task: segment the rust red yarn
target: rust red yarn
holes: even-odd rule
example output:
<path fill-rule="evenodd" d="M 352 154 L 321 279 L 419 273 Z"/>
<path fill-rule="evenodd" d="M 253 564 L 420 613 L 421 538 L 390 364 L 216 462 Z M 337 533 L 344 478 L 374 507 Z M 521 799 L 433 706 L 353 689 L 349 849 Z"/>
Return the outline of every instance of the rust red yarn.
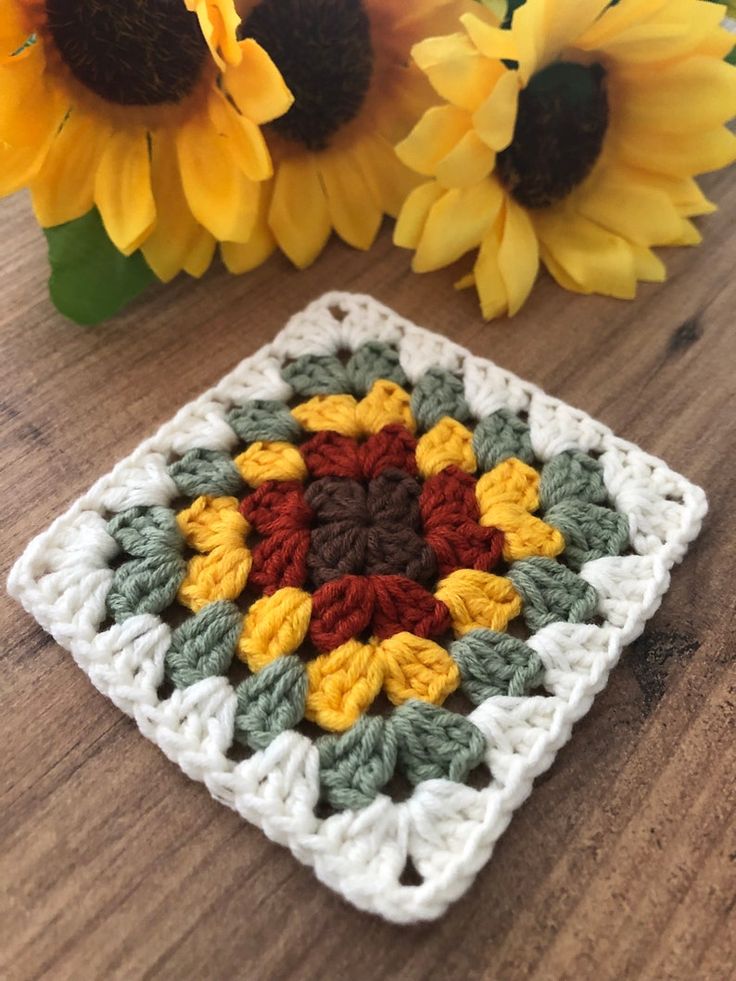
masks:
<path fill-rule="evenodd" d="M 253 528 L 261 535 L 269 535 L 277 532 L 309 528 L 314 517 L 311 509 L 305 501 L 303 487 L 298 481 L 284 481 L 268 480 L 255 490 L 241 502 L 240 511 Z"/>
<path fill-rule="evenodd" d="M 363 474 L 368 480 L 377 477 L 390 468 L 401 470 L 412 476 L 417 474 L 416 453 L 417 442 L 408 429 L 399 424 L 390 424 L 375 434 L 370 435 L 360 449 Z"/>
<path fill-rule="evenodd" d="M 257 544 L 252 553 L 252 564 L 249 581 L 261 589 L 265 594 L 270 595 L 278 589 L 287 586 L 300 588 L 305 585 L 307 578 L 307 558 L 310 547 L 310 531 L 298 530 L 278 530 L 269 535 Z"/>

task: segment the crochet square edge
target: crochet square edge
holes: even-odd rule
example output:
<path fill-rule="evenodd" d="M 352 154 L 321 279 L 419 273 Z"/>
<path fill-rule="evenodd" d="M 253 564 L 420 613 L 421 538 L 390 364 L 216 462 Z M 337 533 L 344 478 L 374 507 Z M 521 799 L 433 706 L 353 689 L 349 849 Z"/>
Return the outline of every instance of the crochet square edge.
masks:
<path fill-rule="evenodd" d="M 418 327 L 370 297 L 334 291 L 297 313 L 276 336 L 142 443 L 30 543 L 9 574 L 8 591 L 74 658 L 98 689 L 135 720 L 140 730 L 189 776 L 205 783 L 214 798 L 230 806 L 314 869 L 319 879 L 357 906 L 399 923 L 436 918 L 469 887 L 515 810 L 531 792 L 533 779 L 549 767 L 578 719 L 587 712 L 624 646 L 637 638 L 669 586 L 669 573 L 698 533 L 708 507 L 703 490 L 585 414 L 437 334 Z M 366 808 L 319 818 L 313 813 L 319 791 L 319 761 L 313 742 L 295 731 L 281 733 L 268 748 L 237 764 L 226 757 L 233 733 L 234 691 L 226 678 L 212 676 L 160 702 L 158 694 L 169 630 L 157 615 L 144 614 L 99 634 L 112 574 L 107 566 L 115 551 L 103 514 L 140 504 L 166 504 L 175 495 L 166 466 L 169 458 L 198 446 L 229 448 L 233 438 L 223 418 L 227 407 L 252 398 L 288 399 L 290 390 L 279 374 L 282 362 L 305 353 L 330 353 L 375 339 L 398 345 L 403 369 L 412 383 L 431 365 L 461 374 L 472 413 L 480 418 L 500 408 L 527 413 L 535 457 L 544 461 L 569 448 L 598 454 L 610 499 L 630 518 L 630 554 L 600 558 L 586 564 L 579 574 L 599 591 L 597 624 L 552 623 L 528 639 L 545 666 L 548 697 L 491 696 L 468 717 L 487 738 L 491 784 L 479 790 L 443 779 L 421 782 L 410 799 L 397 803 L 382 794 Z M 420 885 L 403 885 L 400 880 L 408 859 L 423 879 Z"/>

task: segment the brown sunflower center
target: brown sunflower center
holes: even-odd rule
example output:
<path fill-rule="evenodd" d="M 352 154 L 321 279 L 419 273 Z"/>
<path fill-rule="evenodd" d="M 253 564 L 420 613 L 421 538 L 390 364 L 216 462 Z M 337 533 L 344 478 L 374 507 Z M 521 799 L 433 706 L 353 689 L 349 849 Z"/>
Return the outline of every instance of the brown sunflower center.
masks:
<path fill-rule="evenodd" d="M 528 208 L 543 208 L 560 201 L 587 177 L 600 155 L 608 126 L 609 112 L 604 68 L 598 63 L 587 66 L 574 63 L 559 62 L 549 66 L 531 78 L 526 88 L 520 93 L 516 125 L 512 142 L 509 147 L 498 155 L 496 167 L 499 178 L 518 202 Z"/>
<path fill-rule="evenodd" d="M 48 31 L 63 61 L 76 79 L 93 92 L 111 102 L 124 105 L 153 105 L 178 102 L 192 91 L 197 81 L 208 50 L 196 16 L 188 11 L 181 0 L 46 0 L 45 6 Z"/>
<path fill-rule="evenodd" d="M 240 30 L 241 36 L 253 38 L 269 53 L 295 97 L 294 105 L 286 114 L 271 124 L 273 129 L 285 138 L 302 143 L 310 150 L 318 151 L 327 147 L 331 137 L 360 111 L 371 81 L 373 61 L 369 19 L 360 0 L 260 0 L 247 17 Z"/>

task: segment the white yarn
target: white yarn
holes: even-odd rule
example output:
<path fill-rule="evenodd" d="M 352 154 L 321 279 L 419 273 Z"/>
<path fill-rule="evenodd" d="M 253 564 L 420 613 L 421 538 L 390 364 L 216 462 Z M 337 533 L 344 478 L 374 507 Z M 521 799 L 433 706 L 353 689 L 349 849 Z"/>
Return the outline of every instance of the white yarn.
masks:
<path fill-rule="evenodd" d="M 704 491 L 591 418 L 446 339 L 415 326 L 367 296 L 331 292 L 294 317 L 274 341 L 243 362 L 216 386 L 185 407 L 31 543 L 11 572 L 7 589 L 71 653 L 98 689 L 137 721 L 138 727 L 192 778 L 204 782 L 215 798 L 233 808 L 315 870 L 321 880 L 357 906 L 399 923 L 436 918 L 468 888 L 519 804 L 529 795 L 535 777 L 546 770 L 606 680 L 624 645 L 638 636 L 668 587 L 670 570 L 697 534 L 707 509 Z M 611 501 L 630 518 L 632 554 L 598 559 L 583 566 L 580 574 L 598 590 L 601 624 L 553 623 L 528 640 L 543 661 L 549 697 L 490 697 L 469 716 L 487 738 L 490 785 L 479 790 L 441 779 L 419 784 L 410 799 L 397 804 L 382 794 L 365 809 L 319 818 L 313 813 L 319 797 L 318 751 L 307 737 L 295 732 L 283 732 L 268 748 L 237 764 L 226 757 L 233 738 L 236 695 L 227 678 L 211 676 L 160 701 L 158 694 L 171 630 L 158 616 L 140 615 L 103 630 L 106 596 L 112 576 L 108 563 L 117 550 L 105 527 L 108 514 L 136 505 L 168 505 L 178 494 L 165 466 L 193 446 L 230 450 L 236 440 L 224 417 L 230 407 L 251 398 L 290 399 L 291 389 L 281 378 L 281 364 L 302 354 L 353 350 L 370 338 L 397 344 L 402 366 L 412 382 L 435 363 L 462 374 L 470 408 L 478 419 L 501 407 L 528 413 L 533 449 L 542 461 L 570 448 L 598 451 Z M 418 886 L 404 886 L 398 881 L 409 857 L 424 880 Z"/>

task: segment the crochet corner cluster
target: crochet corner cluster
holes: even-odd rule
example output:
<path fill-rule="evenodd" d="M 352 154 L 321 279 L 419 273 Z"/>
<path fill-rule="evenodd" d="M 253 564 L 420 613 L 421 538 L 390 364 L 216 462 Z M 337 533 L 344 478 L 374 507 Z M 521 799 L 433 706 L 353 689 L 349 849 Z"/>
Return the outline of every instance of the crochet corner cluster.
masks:
<path fill-rule="evenodd" d="M 351 354 L 303 355 L 283 366 L 282 375 L 293 393 L 291 403 L 254 398 L 233 406 L 225 417 L 239 444 L 234 455 L 205 446 L 191 449 L 167 468 L 183 501 L 181 508 L 135 506 L 113 516 L 107 529 L 121 550 L 106 602 L 109 614 L 118 624 L 143 613 L 165 614 L 177 605 L 190 613 L 174 630 L 164 660 L 167 678 L 179 689 L 229 671 L 234 657 L 246 664 L 250 674 L 238 683 L 234 738 L 252 750 L 263 749 L 282 732 L 308 720 L 330 733 L 318 739 L 322 796 L 334 808 L 366 807 L 398 771 L 413 784 L 437 777 L 462 782 L 485 758 L 485 738 L 462 711 L 442 706 L 460 688 L 470 709 L 493 695 L 527 696 L 544 683 L 540 656 L 506 628 L 521 616 L 530 632 L 557 621 L 583 623 L 596 616 L 597 590 L 576 573 L 585 562 L 624 551 L 629 541 L 629 520 L 610 506 L 599 462 L 583 451 L 563 451 L 542 464 L 533 456 L 529 428 L 519 415 L 501 408 L 473 423 L 461 377 L 433 366 L 410 385 L 394 346 L 369 340 Z"/>

